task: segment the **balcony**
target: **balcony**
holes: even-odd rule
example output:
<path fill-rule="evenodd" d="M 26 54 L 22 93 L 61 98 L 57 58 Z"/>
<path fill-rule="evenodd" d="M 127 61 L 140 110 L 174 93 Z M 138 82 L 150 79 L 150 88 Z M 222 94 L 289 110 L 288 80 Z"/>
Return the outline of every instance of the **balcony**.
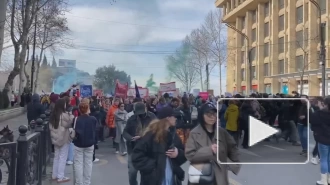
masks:
<path fill-rule="evenodd" d="M 228 0 L 216 0 L 215 2 L 215 6 L 219 8 L 223 6 L 223 4 L 224 6 L 227 1 Z"/>
<path fill-rule="evenodd" d="M 224 15 L 223 21 L 227 23 L 236 22 L 236 17 L 243 17 L 245 16 L 247 11 L 256 10 L 258 6 L 258 4 L 262 3 L 266 3 L 270 1 L 268 0 L 245 0 L 245 1 L 240 3 L 238 6 L 233 9 L 229 10 L 226 15 Z M 217 0 L 216 3 L 217 6 L 219 4 L 220 8 L 221 7 L 225 4 L 226 0 Z"/>

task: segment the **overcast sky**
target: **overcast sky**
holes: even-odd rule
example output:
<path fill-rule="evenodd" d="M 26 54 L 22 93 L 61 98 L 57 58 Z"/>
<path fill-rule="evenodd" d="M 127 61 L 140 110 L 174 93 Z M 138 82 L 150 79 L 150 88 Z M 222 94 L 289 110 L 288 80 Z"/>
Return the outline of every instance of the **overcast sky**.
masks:
<path fill-rule="evenodd" d="M 214 4 L 214 0 L 116 0 L 116 3 L 111 0 L 70 0 L 71 10 L 67 15 L 69 26 L 72 32 L 76 49 L 67 49 L 63 51 L 55 56 L 56 60 L 61 59 L 69 59 L 76 60 L 78 69 L 94 74 L 97 68 L 105 65 L 114 64 L 118 69 L 123 70 L 131 75 L 132 79 L 137 81 L 138 85 L 144 86 L 151 73 L 154 73 L 154 80 L 157 84 L 167 81 L 168 75 L 166 70 L 164 58 L 166 54 L 174 52 L 186 35 L 190 33 L 192 29 L 198 28 L 210 10 L 215 9 Z M 215 90 L 217 95 L 219 92 L 219 70 L 217 66 L 211 73 L 210 88 Z M 102 52 L 96 51 L 89 51 L 83 50 L 83 48 L 102 49 Z M 52 53 L 47 53 L 48 60 L 51 61 Z M 225 86 L 225 74 L 222 74 L 223 78 L 223 89 Z M 200 82 L 195 88 L 200 88 Z"/>

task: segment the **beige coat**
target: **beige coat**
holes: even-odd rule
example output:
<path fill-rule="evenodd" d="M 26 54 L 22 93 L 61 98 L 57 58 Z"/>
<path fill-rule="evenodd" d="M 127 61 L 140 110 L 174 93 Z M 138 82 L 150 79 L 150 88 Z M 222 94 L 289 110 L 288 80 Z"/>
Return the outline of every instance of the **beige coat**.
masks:
<path fill-rule="evenodd" d="M 60 147 L 67 143 L 70 143 L 71 141 L 69 128 L 73 127 L 72 126 L 73 121 L 74 117 L 72 114 L 66 113 L 62 113 L 60 117 L 59 127 L 56 130 L 50 123 L 49 125 L 51 136 L 52 143 L 56 146 Z"/>
<path fill-rule="evenodd" d="M 219 138 L 216 133 L 212 141 L 210 140 L 206 132 L 202 127 L 203 126 L 198 125 L 190 132 L 189 137 L 186 144 L 185 151 L 185 155 L 188 161 L 189 161 L 193 164 L 206 163 L 210 161 L 210 159 L 213 161 L 212 164 L 215 175 L 216 182 L 209 185 L 229 185 L 228 170 L 229 170 L 236 174 L 240 171 L 240 165 L 231 165 L 219 164 L 217 161 L 217 156 L 213 152 L 211 148 L 212 143 L 216 143 L 218 139 L 219 143 L 218 150 L 220 162 L 227 162 L 227 158 L 234 162 L 239 162 L 238 155 L 238 149 L 235 142 L 225 129 L 219 128 Z"/>

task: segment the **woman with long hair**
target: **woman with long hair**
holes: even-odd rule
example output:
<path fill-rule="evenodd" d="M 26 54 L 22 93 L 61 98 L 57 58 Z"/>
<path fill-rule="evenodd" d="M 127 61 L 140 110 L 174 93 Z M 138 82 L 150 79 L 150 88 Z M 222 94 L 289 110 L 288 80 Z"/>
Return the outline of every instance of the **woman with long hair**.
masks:
<path fill-rule="evenodd" d="M 189 176 L 201 175 L 203 172 L 203 170 L 197 170 L 201 168 L 196 167 L 202 165 L 206 168 L 205 170 L 213 171 L 214 176 L 210 174 L 208 180 L 210 181 L 204 183 L 200 182 L 200 178 L 189 178 L 189 184 L 197 184 L 220 185 L 229 185 L 228 169 L 233 172 L 233 173 L 237 174 L 241 166 L 233 165 L 228 165 L 229 169 L 226 165 L 222 165 L 218 163 L 218 159 L 222 162 L 227 162 L 228 158 L 235 163 L 239 162 L 238 155 L 238 149 L 235 142 L 228 132 L 222 128 L 217 126 L 217 110 L 212 103 L 207 103 L 201 106 L 198 116 L 199 125 L 194 128 L 190 133 L 186 144 L 185 151 L 185 155 L 192 166 L 188 168 L 197 169 L 188 172 Z M 218 134 L 216 134 L 216 129 L 218 129 Z M 201 171 L 196 173 L 196 170 Z"/>
<path fill-rule="evenodd" d="M 74 163 L 75 181 L 75 185 L 90 185 L 91 181 L 94 147 L 97 143 L 97 127 L 98 123 L 97 119 L 93 116 L 89 116 L 90 109 L 90 105 L 86 101 L 82 101 L 79 105 L 80 116 L 76 118 L 75 125 L 76 138 L 73 140 L 74 146 Z"/>
<path fill-rule="evenodd" d="M 69 149 L 69 145 L 71 141 L 69 128 L 72 126 L 72 122 L 74 117 L 71 113 L 66 111 L 67 105 L 65 99 L 59 99 L 56 103 L 53 111 L 50 117 L 50 126 L 49 124 L 50 129 L 52 144 L 54 145 L 55 153 L 53 164 L 53 168 L 52 177 L 53 180 L 57 180 L 58 183 L 66 182 L 70 180 L 69 178 L 64 176 L 64 172 Z"/>
<path fill-rule="evenodd" d="M 126 112 L 124 103 L 119 103 L 118 108 L 115 113 L 115 117 L 116 133 L 115 141 L 116 145 L 116 151 L 117 155 L 119 153 L 122 155 L 127 155 L 126 144 L 122 135 L 127 122 L 127 110 Z"/>
<path fill-rule="evenodd" d="M 137 142 L 133 150 L 132 155 L 132 162 L 135 168 L 140 171 L 141 175 L 141 184 L 146 185 L 181 185 L 184 178 L 185 172 L 181 169 L 181 165 L 187 161 L 184 155 L 184 148 L 182 143 L 178 135 L 176 134 L 175 129 L 176 118 L 174 116 L 173 108 L 165 107 L 158 112 L 158 116 L 159 120 L 156 120 L 149 124 L 139 142 Z"/>
<path fill-rule="evenodd" d="M 318 148 L 320 157 L 320 162 L 321 180 L 317 181 L 317 185 L 326 185 L 330 184 L 330 139 L 329 135 L 330 131 L 330 96 L 327 96 L 324 101 L 325 102 L 319 101 L 318 102 L 318 106 L 320 109 L 311 114 L 310 115 L 310 120 L 311 126 L 315 140 L 318 144 Z"/>

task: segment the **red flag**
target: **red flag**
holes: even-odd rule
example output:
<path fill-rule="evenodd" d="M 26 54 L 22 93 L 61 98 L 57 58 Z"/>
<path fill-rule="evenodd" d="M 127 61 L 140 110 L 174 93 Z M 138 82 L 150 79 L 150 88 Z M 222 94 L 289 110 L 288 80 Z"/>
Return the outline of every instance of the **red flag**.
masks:
<path fill-rule="evenodd" d="M 116 81 L 115 92 L 115 97 L 120 97 L 125 99 L 126 97 L 127 99 L 128 85 L 129 84 L 120 84 L 119 80 Z"/>

